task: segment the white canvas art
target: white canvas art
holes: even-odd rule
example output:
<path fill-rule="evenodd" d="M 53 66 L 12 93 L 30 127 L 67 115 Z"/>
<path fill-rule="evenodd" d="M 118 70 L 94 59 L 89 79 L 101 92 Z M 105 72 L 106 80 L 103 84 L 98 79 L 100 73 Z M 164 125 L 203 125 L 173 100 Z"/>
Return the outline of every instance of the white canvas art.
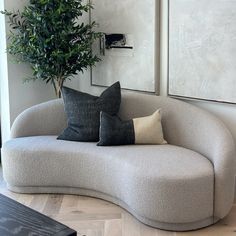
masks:
<path fill-rule="evenodd" d="M 236 103 L 236 0 L 170 0 L 169 3 L 169 91 L 169 95 L 172 95 L 195 98 L 225 102 Z"/>
<path fill-rule="evenodd" d="M 151 92 L 156 92 L 156 78 L 156 59 L 157 41 L 156 32 L 158 31 L 157 6 L 158 1 L 152 0 L 121 0 L 117 1 L 111 0 L 92 0 L 94 8 L 91 13 L 91 20 L 96 21 L 99 25 L 98 31 L 105 33 L 101 42 L 97 42 L 93 47 L 93 53 L 97 54 L 102 59 L 92 70 L 92 85 L 108 86 L 117 81 L 120 81 L 122 88 Z M 108 41 L 113 40 L 113 42 Z"/>

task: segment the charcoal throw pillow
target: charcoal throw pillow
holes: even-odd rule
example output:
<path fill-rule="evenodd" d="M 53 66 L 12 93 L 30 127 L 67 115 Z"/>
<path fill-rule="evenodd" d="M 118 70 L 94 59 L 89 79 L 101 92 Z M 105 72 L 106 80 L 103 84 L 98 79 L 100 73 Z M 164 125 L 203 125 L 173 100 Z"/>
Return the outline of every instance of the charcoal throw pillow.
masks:
<path fill-rule="evenodd" d="M 58 137 L 58 139 L 65 140 L 75 141 L 90 142 L 95 142 L 99 140 L 100 113 L 102 110 L 110 115 L 116 115 L 118 112 L 120 107 L 121 99 L 120 83 L 117 82 L 111 86 L 104 91 L 99 97 L 91 95 L 86 93 L 80 92 L 70 88 L 64 87 L 62 89 L 62 94 L 64 102 L 65 111 L 67 116 L 67 120 L 68 126 Z"/>
<path fill-rule="evenodd" d="M 161 122 L 161 115 L 160 110 L 158 110 L 149 116 L 137 118 L 130 120 L 126 121 L 122 121 L 118 116 L 112 116 L 104 112 L 101 112 L 100 117 L 100 122 L 99 141 L 97 145 L 100 146 L 122 145 L 135 144 L 164 144 L 168 143 L 164 140 Z"/>

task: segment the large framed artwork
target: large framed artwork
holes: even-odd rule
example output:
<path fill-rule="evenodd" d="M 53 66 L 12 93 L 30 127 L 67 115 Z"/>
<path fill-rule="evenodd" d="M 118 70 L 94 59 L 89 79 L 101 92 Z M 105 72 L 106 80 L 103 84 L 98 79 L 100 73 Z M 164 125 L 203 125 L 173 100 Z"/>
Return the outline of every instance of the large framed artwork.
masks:
<path fill-rule="evenodd" d="M 236 103 L 236 0 L 169 0 L 169 65 L 168 88 L 168 94 L 173 96 L 231 103 Z"/>
<path fill-rule="evenodd" d="M 120 81 L 122 88 L 153 93 L 157 92 L 158 88 L 159 74 L 158 75 L 159 67 L 159 0 L 121 0 L 117 1 L 111 0 L 91 0 L 94 8 L 91 12 L 91 21 L 96 21 L 99 25 L 98 30 L 103 33 L 103 37 L 97 43 L 93 45 L 93 53 L 97 54 L 102 60 L 91 69 L 91 84 L 98 86 L 108 86 L 117 81 Z"/>

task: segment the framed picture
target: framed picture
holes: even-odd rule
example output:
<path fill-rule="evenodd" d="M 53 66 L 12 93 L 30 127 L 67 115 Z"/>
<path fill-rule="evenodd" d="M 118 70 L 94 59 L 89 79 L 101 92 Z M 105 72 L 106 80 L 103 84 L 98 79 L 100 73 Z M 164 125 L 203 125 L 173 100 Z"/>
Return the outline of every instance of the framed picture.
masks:
<path fill-rule="evenodd" d="M 122 88 L 153 93 L 157 92 L 159 78 L 158 74 L 159 70 L 159 1 L 153 0 L 121 0 L 117 1 L 111 0 L 91 0 L 94 8 L 91 12 L 91 21 L 95 21 L 99 24 L 98 31 L 102 32 L 103 36 L 93 47 L 93 53 L 97 54 L 102 60 L 91 70 L 91 84 L 98 86 L 108 86 L 117 81 L 120 81 Z"/>
<path fill-rule="evenodd" d="M 169 0 L 169 65 L 168 88 L 168 95 L 173 96 L 231 103 L 236 103 L 236 91 L 235 93 L 236 76 L 236 1 L 220 0 Z"/>

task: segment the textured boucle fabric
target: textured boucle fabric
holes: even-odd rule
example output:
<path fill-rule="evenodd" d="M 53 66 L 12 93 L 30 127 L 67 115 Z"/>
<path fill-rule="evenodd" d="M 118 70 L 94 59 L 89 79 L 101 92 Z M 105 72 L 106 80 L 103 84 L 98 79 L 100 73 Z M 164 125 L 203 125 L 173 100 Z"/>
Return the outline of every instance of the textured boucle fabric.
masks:
<path fill-rule="evenodd" d="M 54 135 L 58 135 L 66 126 L 66 115 L 64 111 L 63 99 L 56 99 L 48 102 L 37 105 L 29 108 L 22 112 L 15 120 L 11 128 L 11 138 L 20 137 L 34 136 L 39 135 L 45 135 L 49 134 Z"/>
<path fill-rule="evenodd" d="M 213 180 L 214 178 L 213 167 L 209 160 L 197 153 L 183 148 L 169 145 L 158 146 L 150 145 L 143 146 L 139 145 L 135 145 L 98 148 L 95 143 L 90 143 L 70 142 L 57 140 L 55 136 L 39 136 L 37 137 L 18 138 L 5 143 L 3 148 L 4 156 L 3 164 L 4 168 L 4 177 L 9 185 L 16 186 L 36 186 L 40 187 L 49 186 L 63 187 L 64 186 L 90 189 L 108 194 L 123 201 L 140 216 L 156 220 L 161 222 L 176 223 L 187 223 L 202 220 L 211 216 L 213 212 Z"/>
<path fill-rule="evenodd" d="M 214 182 L 210 183 L 214 186 L 212 200 L 207 199 L 209 206 L 199 205 L 196 211 L 197 216 L 206 209 L 205 213 L 211 210 L 210 205 L 215 206 L 211 215 L 215 219 L 223 218 L 231 209 L 234 197 L 235 159 L 235 145 L 231 134 L 222 122 L 212 115 L 205 111 L 187 103 L 170 98 L 147 95 L 138 93 L 124 92 L 122 96 L 122 101 L 119 115 L 121 119 L 126 120 L 149 115 L 159 108 L 162 107 L 162 121 L 164 137 L 170 145 L 158 146 L 158 149 L 170 148 L 168 155 L 175 157 L 175 151 L 170 147 L 189 149 L 189 155 L 191 162 L 183 166 L 187 170 L 191 170 L 196 179 L 192 176 L 188 182 L 188 175 L 181 175 L 182 179 L 178 181 L 176 187 L 172 185 L 175 179 L 174 174 L 179 174 L 180 160 L 186 160 L 176 150 L 179 160 L 175 159 L 176 165 L 166 169 L 166 175 L 156 175 L 159 162 L 148 164 L 147 158 L 162 160 L 161 157 L 168 159 L 163 153 L 155 149 L 145 150 L 150 146 L 132 146 L 136 151 L 129 146 L 123 147 L 95 147 L 96 154 L 91 154 L 91 143 L 83 143 L 83 153 L 74 147 L 73 142 L 62 142 L 58 149 L 60 155 L 53 151 L 55 147 L 51 148 L 47 145 L 48 138 L 42 137 L 37 148 L 38 137 L 28 137 L 32 141 L 27 140 L 28 145 L 24 144 L 26 139 L 16 137 L 23 137 L 41 135 L 58 135 L 66 125 L 66 118 L 63 108 L 63 100 L 55 100 L 32 107 L 18 116 L 12 127 L 11 137 L 16 138 L 3 145 L 2 154 L 2 163 L 5 178 L 10 189 L 22 189 L 27 186 L 53 189 L 73 188 L 80 181 L 82 189 L 89 182 L 93 188 L 101 188 L 99 192 L 112 189 L 117 196 L 125 197 L 126 203 L 138 208 L 136 214 L 137 215 L 141 212 L 149 212 L 151 216 L 158 213 L 158 220 L 139 215 L 148 225 L 152 220 L 160 221 L 166 229 L 175 229 L 176 225 L 167 222 L 163 222 L 173 209 L 167 207 L 168 211 L 161 217 L 150 202 L 149 206 L 151 209 L 142 209 L 149 203 L 144 201 L 146 195 L 145 191 L 140 203 L 136 202 L 137 198 L 132 192 L 135 185 L 139 193 L 146 189 L 141 188 L 147 182 L 147 195 L 153 198 L 158 197 L 161 210 L 166 205 L 162 201 L 167 204 L 166 195 L 170 198 L 170 206 L 176 205 L 173 217 L 177 217 L 179 230 L 185 226 L 181 221 L 187 218 L 182 208 L 180 210 L 177 200 L 173 203 L 176 192 L 179 197 L 179 185 L 186 195 L 181 195 L 180 201 L 188 203 L 189 209 L 186 214 L 190 212 L 195 217 L 195 208 L 190 208 L 190 197 L 194 203 L 195 199 L 208 196 L 209 192 L 205 193 L 205 188 L 210 178 L 211 171 L 214 171 Z M 205 178 L 197 178 L 198 172 L 202 175 L 201 169 L 193 159 L 197 152 L 205 162 Z M 205 218 L 187 225 L 206 226 L 210 221 Z M 148 188 L 155 183 L 155 175 L 159 184 L 164 187 L 162 196 L 156 187 Z M 144 180 L 137 178 L 141 184 L 138 183 L 132 173 L 143 171 L 152 164 L 151 169 L 139 174 Z M 198 186 L 193 192 L 196 198 L 187 191 L 191 187 L 192 180 Z M 103 173 L 99 183 L 92 177 L 97 171 Z M 71 153 L 68 157 L 63 149 L 67 149 L 67 145 L 71 145 Z M 136 165 L 141 157 L 145 169 Z M 110 168 L 113 174 L 110 183 L 107 178 Z M 89 176 L 84 177 L 84 171 L 89 168 Z M 126 163 L 127 150 L 130 150 L 129 157 Z M 77 178 L 82 169 L 81 179 Z M 173 177 L 173 181 L 168 178 L 169 174 Z M 138 160 L 129 158 L 139 156 Z M 41 174 L 46 173 L 47 179 Z M 112 149 L 112 155 L 107 152 Z M 120 169 L 114 167 L 122 165 Z M 167 191 L 171 185 L 172 190 Z M 212 169 L 208 166 L 212 163 Z M 76 145 L 82 146 L 81 142 Z M 42 150 L 43 145 L 47 148 Z M 197 165 L 194 169 L 192 164 Z M 40 182 L 37 183 L 38 175 Z M 89 166 L 89 162 L 94 163 Z M 170 215 L 170 220 L 174 219 Z M 103 162 L 104 158 L 108 161 Z M 38 154 L 38 148 L 41 150 Z M 189 226 L 185 228 L 192 229 Z M 205 223 L 198 223 L 204 221 Z"/>
<path fill-rule="evenodd" d="M 106 112 L 111 115 L 114 115 L 118 113 L 120 106 L 121 100 L 120 83 L 118 82 L 108 88 L 98 97 L 69 88 L 65 87 L 62 88 L 62 92 L 67 120 L 68 125 L 66 129 L 58 136 L 58 139 L 74 141 L 96 142 L 99 138 L 100 112 L 102 111 Z"/>
<path fill-rule="evenodd" d="M 161 222 L 154 219 L 150 219 L 137 214 L 137 213 L 128 206 L 125 202 L 110 195 L 101 192 L 75 187 L 77 188 L 69 187 L 56 187 L 52 186 L 42 187 L 38 187 L 32 186 L 28 187 L 20 186 L 21 187 L 16 186 L 12 186 L 8 185 L 8 189 L 15 192 L 22 193 L 49 193 L 62 194 L 60 193 L 69 194 L 76 194 L 86 196 L 94 197 L 106 200 L 116 204 L 127 210 L 140 221 L 148 225 L 161 229 L 175 231 L 186 231 L 199 229 L 208 226 L 217 222 L 220 218 L 209 217 L 203 220 L 186 223 L 173 223 Z M 145 234 L 141 236 L 146 236 Z"/>
<path fill-rule="evenodd" d="M 214 166 L 215 178 L 215 195 L 214 202 L 215 206 L 214 211 L 214 215 L 220 218 L 224 218 L 231 209 L 234 199 L 234 188 L 236 168 L 236 159 L 235 144 L 232 135 L 223 123 L 219 119 L 207 112 L 190 104 L 170 98 L 162 97 L 158 97 L 147 95 L 140 95 L 127 92 L 128 93 L 123 94 L 120 112 L 121 119 L 128 119 L 150 114 L 160 107 L 162 108 L 162 123 L 164 136 L 168 143 L 190 149 L 200 153 L 210 160 Z"/>

